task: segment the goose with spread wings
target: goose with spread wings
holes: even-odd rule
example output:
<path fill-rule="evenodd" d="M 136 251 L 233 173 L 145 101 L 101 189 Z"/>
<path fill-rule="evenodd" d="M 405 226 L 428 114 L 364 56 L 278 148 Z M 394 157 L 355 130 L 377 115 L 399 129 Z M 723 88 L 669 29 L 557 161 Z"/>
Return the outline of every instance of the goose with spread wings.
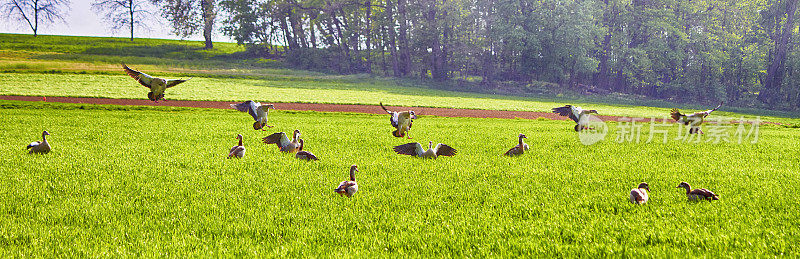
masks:
<path fill-rule="evenodd" d="M 704 122 L 704 118 L 721 107 L 721 106 L 725 102 L 721 102 L 716 108 L 710 110 L 699 112 L 694 113 L 689 115 L 683 114 L 676 108 L 672 108 L 670 115 L 675 121 L 684 125 L 690 126 L 689 134 L 696 134 L 698 133 L 703 134 L 703 132 L 700 128 L 700 125 Z"/>
<path fill-rule="evenodd" d="M 268 112 L 269 108 L 274 109 L 274 105 L 270 104 L 263 105 L 259 102 L 255 102 L 251 100 L 247 101 L 242 103 L 236 104 L 230 104 L 230 107 L 237 110 L 241 112 L 246 112 L 252 116 L 255 121 L 252 127 L 256 130 L 260 130 L 265 131 L 264 127 L 271 128 L 275 126 L 267 125 L 268 117 Z"/>
<path fill-rule="evenodd" d="M 588 126 L 590 114 L 595 114 L 599 113 L 595 110 L 585 110 L 580 107 L 575 106 L 571 105 L 566 105 L 562 107 L 553 108 L 552 111 L 562 116 L 567 116 L 571 119 L 576 122 L 576 127 L 575 125 L 574 130 L 578 132 L 585 129 L 588 129 Z"/>
<path fill-rule="evenodd" d="M 408 155 L 425 158 L 436 158 L 439 156 L 454 156 L 457 152 L 457 150 L 445 144 L 438 143 L 434 148 L 431 141 L 429 141 L 429 146 L 427 150 L 423 149 L 422 144 L 418 143 L 409 143 L 393 147 L 394 151 L 399 154 Z"/>
<path fill-rule="evenodd" d="M 300 135 L 301 135 L 299 130 L 295 130 L 293 133 L 293 139 L 291 140 L 288 138 L 285 132 L 281 132 L 275 133 L 263 138 L 263 142 L 267 144 L 276 144 L 281 152 L 296 152 L 300 150 L 301 145 L 299 139 Z"/>
<path fill-rule="evenodd" d="M 187 81 L 189 80 L 175 79 L 165 79 L 161 78 L 153 77 L 149 75 L 132 69 L 127 66 L 123 63 L 122 66 L 126 73 L 142 85 L 150 89 L 150 91 L 148 94 L 148 98 L 152 101 L 157 102 L 164 99 L 164 93 L 166 89 Z"/>
<path fill-rule="evenodd" d="M 404 137 L 408 135 L 407 139 L 411 139 L 410 135 L 409 133 L 413 123 L 413 119 L 417 118 L 413 110 L 399 112 L 393 111 L 388 110 L 381 102 L 380 105 L 382 109 L 386 112 L 391 115 L 390 120 L 391 124 L 396 130 L 392 132 L 392 135 L 396 137 Z"/>

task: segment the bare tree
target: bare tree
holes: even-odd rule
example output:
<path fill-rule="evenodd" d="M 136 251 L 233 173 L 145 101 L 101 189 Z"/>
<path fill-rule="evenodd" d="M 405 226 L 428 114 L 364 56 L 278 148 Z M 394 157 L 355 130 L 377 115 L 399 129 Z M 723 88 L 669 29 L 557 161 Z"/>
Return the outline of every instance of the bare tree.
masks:
<path fill-rule="evenodd" d="M 143 22 L 147 19 L 152 16 L 152 13 L 146 9 L 147 2 L 143 0 L 96 0 L 92 5 L 92 9 L 96 11 L 105 13 L 105 20 L 110 23 L 111 29 L 114 31 L 124 28 L 129 28 L 131 42 L 134 38 L 134 27 L 147 28 L 147 25 Z"/>
<path fill-rule="evenodd" d="M 202 26 L 206 49 L 213 49 L 213 44 L 212 39 L 214 20 L 216 16 L 215 7 L 215 0 L 149 0 L 154 4 L 162 6 L 163 13 L 163 17 L 170 21 L 172 28 L 172 33 L 177 36 L 184 38 L 196 34 Z"/>
<path fill-rule="evenodd" d="M 25 21 L 33 32 L 34 36 L 38 36 L 38 32 L 40 21 L 42 22 L 53 23 L 57 21 L 63 21 L 64 9 L 68 9 L 69 1 L 67 0 L 9 0 L 4 3 L 2 7 L 11 19 L 15 19 L 19 21 Z"/>

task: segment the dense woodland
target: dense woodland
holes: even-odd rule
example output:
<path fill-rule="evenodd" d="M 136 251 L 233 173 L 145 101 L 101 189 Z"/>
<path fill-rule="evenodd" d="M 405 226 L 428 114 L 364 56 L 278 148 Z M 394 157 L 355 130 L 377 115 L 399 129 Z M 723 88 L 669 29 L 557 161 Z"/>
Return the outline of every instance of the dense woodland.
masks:
<path fill-rule="evenodd" d="M 427 78 L 456 85 L 469 81 L 465 86 L 495 89 L 513 88 L 521 91 L 558 90 L 605 94 L 618 93 L 684 102 L 711 103 L 724 100 L 733 105 L 781 109 L 800 110 L 800 35 L 797 18 L 798 0 L 119 0 L 95 0 L 94 6 L 106 13 L 107 21 L 118 27 L 129 27 L 133 41 L 134 27 L 142 17 L 154 17 L 141 6 L 149 4 L 157 5 L 177 36 L 184 37 L 202 32 L 206 40 L 206 48 L 213 48 L 212 37 L 214 31 L 220 31 L 246 46 L 250 55 L 282 59 L 294 67 L 347 74 L 370 73 L 400 77 Z M 16 13 L 35 30 L 36 14 L 64 4 L 67 0 L 5 0 L 4 9 L 10 14 Z"/>
<path fill-rule="evenodd" d="M 488 87 L 511 82 L 521 86 L 553 83 L 562 88 L 601 93 L 615 92 L 688 102 L 707 102 L 726 101 L 740 105 L 800 109 L 800 73 L 795 72 L 800 66 L 800 47 L 794 47 L 798 44 L 797 0 L 766 1 L 760 0 L 540 0 L 274 0 L 267 1 L 223 0 L 218 3 L 223 18 L 221 31 L 258 53 L 284 56 L 290 63 L 303 68 L 329 70 L 341 73 L 374 73 L 404 77 L 423 77 L 438 80 L 465 80 L 481 82 Z"/>

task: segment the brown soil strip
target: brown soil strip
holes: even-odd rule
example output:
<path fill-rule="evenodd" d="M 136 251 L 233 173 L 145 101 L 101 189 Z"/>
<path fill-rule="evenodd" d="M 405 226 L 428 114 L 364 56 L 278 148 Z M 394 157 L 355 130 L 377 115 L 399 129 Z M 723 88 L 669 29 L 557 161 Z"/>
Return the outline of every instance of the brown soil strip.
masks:
<path fill-rule="evenodd" d="M 210 101 L 196 101 L 174 100 L 161 101 L 157 103 L 144 99 L 120 99 L 98 98 L 70 97 L 13 96 L 4 96 L 0 95 L 0 99 L 5 100 L 28 101 L 40 101 L 68 103 L 104 104 L 117 105 L 162 106 L 207 108 L 229 109 L 232 102 Z M 545 118 L 553 120 L 568 120 L 568 118 L 554 113 L 522 111 L 478 110 L 468 109 L 438 108 L 418 107 L 410 108 L 406 107 L 386 106 L 390 110 L 406 110 L 411 109 L 415 111 L 417 115 L 429 115 L 445 117 L 499 118 L 508 119 L 530 119 Z M 377 105 L 358 105 L 303 103 L 274 103 L 276 110 L 286 110 L 332 112 L 346 112 L 376 114 L 387 114 Z M 604 121 L 617 121 L 623 117 L 615 116 L 597 116 Z M 649 122 L 651 119 L 640 119 L 639 122 Z M 662 122 L 659 117 L 656 122 Z"/>

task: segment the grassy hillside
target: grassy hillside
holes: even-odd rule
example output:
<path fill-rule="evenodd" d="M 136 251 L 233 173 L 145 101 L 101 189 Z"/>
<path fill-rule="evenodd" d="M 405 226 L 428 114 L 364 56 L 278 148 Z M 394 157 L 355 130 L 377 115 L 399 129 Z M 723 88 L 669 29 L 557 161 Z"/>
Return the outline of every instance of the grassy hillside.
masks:
<path fill-rule="evenodd" d="M 799 197 L 800 185 L 796 176 L 800 163 L 794 149 L 799 145 L 796 129 L 762 125 L 758 144 L 690 144 L 671 139 L 666 143 L 615 143 L 613 135 L 593 146 L 580 145 L 569 121 L 421 117 L 414 124 L 414 141 L 444 142 L 458 149 L 458 155 L 428 161 L 394 154 L 390 147 L 408 142 L 391 136 L 386 116 L 357 114 L 275 111 L 269 121 L 277 126 L 269 132 L 253 131 L 249 116 L 232 110 L 54 104 L 0 101 L 0 143 L 0 226 L 0 254 L 6 256 L 188 256 L 426 256 L 609 256 L 769 256 L 797 254 L 800 241 Z M 300 129 L 307 148 L 322 159 L 316 162 L 301 162 L 259 141 L 269 133 Z M 687 202 L 684 194 L 674 186 L 683 181 L 718 192 L 722 199 L 714 202 Z M 351 199 L 337 196 L 332 189 L 345 178 L 350 164 L 359 164 L 359 192 Z M 23 146 L 39 138 L 41 130 L 49 130 L 54 151 L 46 155 L 28 155 Z M 652 188 L 650 203 L 637 207 L 627 202 L 629 190 L 645 180 Z M 516 159 L 499 156 L 515 143 L 517 133 L 526 133 L 533 151 Z M 224 158 L 239 132 L 244 135 L 247 154 L 243 160 L 231 160 Z"/>
<path fill-rule="evenodd" d="M 410 79 L 401 80 L 363 75 L 335 75 L 283 68 L 279 61 L 274 60 L 250 58 L 241 46 L 230 43 L 217 43 L 215 50 L 202 50 L 203 42 L 150 39 L 137 39 L 133 42 L 123 38 L 56 36 L 42 36 L 35 38 L 29 35 L 0 34 L 0 95 L 46 95 L 127 98 L 145 98 L 147 90 L 123 74 L 119 66 L 119 62 L 125 62 L 137 69 L 155 76 L 172 77 L 195 77 L 191 82 L 169 90 L 166 95 L 168 99 L 236 101 L 250 99 L 272 102 L 302 102 L 372 104 L 382 101 L 393 105 L 535 111 L 548 111 L 553 107 L 571 103 L 599 110 L 601 114 L 636 117 L 665 116 L 673 106 L 693 110 L 703 110 L 714 104 L 679 105 L 661 101 L 645 100 L 632 96 L 607 96 L 603 97 L 574 95 L 556 96 L 529 95 L 524 97 L 493 94 L 482 94 L 459 91 L 446 91 L 441 88 L 469 90 L 471 85 L 440 85 L 429 82 Z M 738 118 L 742 113 L 797 118 L 798 113 L 726 107 L 722 110 L 737 113 L 719 114 Z M 769 118 L 773 121 L 796 123 L 797 120 Z"/>

